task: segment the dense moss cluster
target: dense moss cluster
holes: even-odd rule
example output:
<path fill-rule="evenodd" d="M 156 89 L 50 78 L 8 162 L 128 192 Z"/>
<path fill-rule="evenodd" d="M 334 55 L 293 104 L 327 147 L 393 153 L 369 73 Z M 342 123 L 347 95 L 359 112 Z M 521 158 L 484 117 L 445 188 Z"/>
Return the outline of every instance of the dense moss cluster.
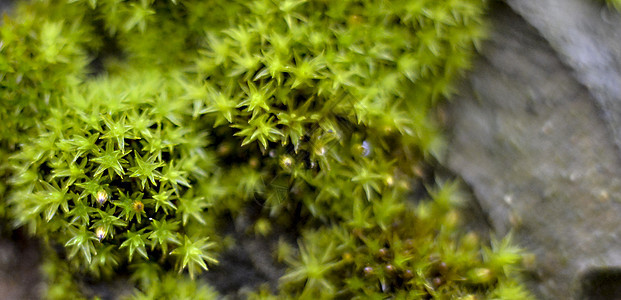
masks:
<path fill-rule="evenodd" d="M 304 232 L 304 238 L 300 242 L 298 255 L 294 260 L 285 246 L 281 246 L 281 259 L 287 261 L 291 267 L 281 279 L 283 293 L 295 299 L 320 299 L 334 297 L 345 299 L 359 298 L 384 299 L 388 295 L 397 299 L 423 299 L 427 298 L 448 299 L 530 299 L 530 295 L 519 283 L 516 278 L 523 251 L 511 244 L 511 236 L 501 240 L 493 240 L 491 248 L 482 248 L 479 236 L 473 232 L 463 235 L 458 233 L 459 217 L 454 203 L 459 198 L 456 184 L 446 184 L 432 192 L 433 202 L 423 202 L 414 208 L 398 204 L 375 206 L 371 209 L 362 209 L 356 218 L 344 224 Z M 376 217 L 383 215 L 392 215 L 387 225 Z M 382 211 L 391 206 L 392 212 Z"/>
<path fill-rule="evenodd" d="M 167 255 L 170 243 L 184 250 L 171 253 L 180 255 L 181 267 L 188 267 L 192 275 L 197 265 L 206 269 L 204 260 L 215 262 L 213 258 L 201 252 L 210 245 L 204 238 L 190 238 L 185 234 L 180 234 L 179 228 L 193 222 L 206 224 L 202 213 L 212 201 L 208 194 L 190 188 L 198 179 L 212 176 L 214 155 L 207 147 L 207 136 L 183 115 L 190 113 L 179 86 L 166 84 L 167 79 L 157 72 L 136 72 L 128 70 L 117 77 L 92 80 L 68 89 L 62 97 L 62 103 L 51 109 L 48 117 L 42 121 L 37 137 L 22 147 L 11 159 L 11 164 L 17 171 L 12 183 L 16 187 L 8 203 L 18 225 L 27 224 L 30 230 L 67 246 L 72 261 L 97 273 L 116 264 L 121 251 L 126 252 L 128 261 L 136 260 L 135 255 L 148 260 L 147 245 Z M 194 236 L 208 237 L 212 235 L 210 226 L 198 226 Z M 189 252 L 198 253 L 186 261 Z"/>
<path fill-rule="evenodd" d="M 2 108 L 0 137 L 3 186 L 1 212 L 17 226 L 24 226 L 50 246 L 45 264 L 50 298 L 76 297 L 73 280 L 82 274 L 106 279 L 118 272 L 130 272 L 137 289 L 134 298 L 168 298 L 178 289 L 191 298 L 214 298 L 217 294 L 202 281 L 193 281 L 196 274 L 218 263 L 217 256 L 227 245 L 218 225 L 261 205 L 253 227 L 255 234 L 270 235 L 273 226 L 288 227 L 301 237 L 298 250 L 283 242 L 277 256 L 290 267 L 280 282 L 278 293 L 283 297 L 442 297 L 522 299 L 529 296 L 514 278 L 522 255 L 505 239 L 487 249 L 475 234 L 459 235 L 454 185 L 444 185 L 428 200 L 415 204 L 407 199 L 425 159 L 441 153 L 442 141 L 431 111 L 438 100 L 451 96 L 453 80 L 468 67 L 474 49 L 484 34 L 485 0 L 331 1 L 311 0 L 187 1 L 44 0 L 20 3 L 11 17 L 6 17 L 1 30 L 0 63 Z M 247 296 L 267 299 L 276 290 L 260 290 Z M 176 278 L 170 271 L 188 271 L 191 278 Z"/>

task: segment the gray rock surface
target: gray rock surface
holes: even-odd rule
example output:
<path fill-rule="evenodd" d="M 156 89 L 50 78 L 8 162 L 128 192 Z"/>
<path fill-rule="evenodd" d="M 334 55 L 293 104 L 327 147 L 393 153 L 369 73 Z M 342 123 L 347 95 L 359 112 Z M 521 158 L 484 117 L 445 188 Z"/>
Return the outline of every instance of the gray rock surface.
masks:
<path fill-rule="evenodd" d="M 9 226 L 0 219 L 0 299 L 36 299 L 40 298 L 40 292 L 43 287 L 41 281 L 40 266 L 41 260 L 37 242 L 25 237 L 22 231 L 17 231 L 10 233 L 3 229 Z"/>
<path fill-rule="evenodd" d="M 540 32 L 559 55 L 562 61 L 572 68 L 576 79 L 586 87 L 600 106 L 607 122 L 614 135 L 615 142 L 621 149 L 621 14 L 604 6 L 601 2 L 593 0 L 508 0 L 508 4 Z"/>
<path fill-rule="evenodd" d="M 614 84 L 620 70 L 617 58 L 612 53 L 621 49 L 617 44 L 621 40 L 609 41 L 614 35 L 604 36 L 604 25 L 588 23 L 600 15 L 592 11 L 592 6 L 577 0 L 539 1 L 508 1 L 517 12 L 525 14 L 523 18 L 503 4 L 496 4 L 492 10 L 492 32 L 473 71 L 462 87 L 463 94 L 449 106 L 451 140 L 448 149 L 446 164 L 469 184 L 489 218 L 494 230 L 501 236 L 513 230 L 518 242 L 537 255 L 537 263 L 532 269 L 531 286 L 541 299 L 618 299 L 621 276 L 606 276 L 609 269 L 621 266 L 621 161 L 615 138 L 618 118 L 617 107 L 621 108 L 618 86 Z M 575 30 L 588 29 L 602 34 L 588 39 L 589 31 L 583 31 L 582 37 L 572 35 L 571 28 L 574 24 Z M 560 2 L 569 6 L 553 13 L 546 19 L 546 14 L 562 6 Z M 583 18 L 573 19 L 581 10 L 585 11 Z"/>

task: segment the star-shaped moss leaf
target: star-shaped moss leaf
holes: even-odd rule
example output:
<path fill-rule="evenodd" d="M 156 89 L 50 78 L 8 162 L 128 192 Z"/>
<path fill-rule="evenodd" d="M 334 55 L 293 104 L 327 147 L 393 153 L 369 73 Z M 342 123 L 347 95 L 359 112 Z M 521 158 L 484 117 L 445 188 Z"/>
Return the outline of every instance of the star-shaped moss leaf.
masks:
<path fill-rule="evenodd" d="M 145 159 L 136 152 L 134 152 L 134 166 L 127 169 L 132 173 L 129 177 L 138 177 L 140 180 L 141 186 L 144 190 L 147 179 L 154 185 L 157 185 L 156 178 L 159 179 L 161 176 L 160 172 L 156 170 L 163 165 L 161 162 L 156 162 L 157 156 L 152 154 L 149 158 Z"/>
<path fill-rule="evenodd" d="M 107 170 L 111 179 L 115 173 L 122 178 L 125 173 L 123 165 L 127 163 L 126 159 L 121 158 L 130 152 L 124 153 L 120 150 L 115 150 L 112 142 L 107 142 L 105 151 L 99 152 L 97 157 L 93 158 L 92 161 L 99 164 L 96 170 L 94 175 L 98 178 Z"/>
<path fill-rule="evenodd" d="M 184 235 L 184 243 L 170 253 L 179 257 L 179 263 L 180 271 L 187 267 L 191 277 L 193 278 L 195 273 L 200 272 L 199 267 L 205 270 L 208 269 L 206 262 L 217 264 L 219 262 L 212 256 L 206 253 L 206 251 L 214 246 L 214 242 L 207 242 L 208 238 L 199 239 L 194 241 L 188 237 Z"/>

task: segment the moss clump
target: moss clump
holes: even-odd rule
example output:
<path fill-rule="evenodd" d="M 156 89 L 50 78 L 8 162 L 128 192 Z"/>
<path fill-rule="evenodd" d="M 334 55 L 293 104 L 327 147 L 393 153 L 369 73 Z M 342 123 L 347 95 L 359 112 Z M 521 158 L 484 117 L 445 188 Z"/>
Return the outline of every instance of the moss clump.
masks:
<path fill-rule="evenodd" d="M 228 219 L 251 211 L 257 218 L 252 226 L 256 234 L 269 235 L 273 226 L 288 227 L 301 236 L 299 255 L 287 255 L 286 243 L 279 250 L 291 269 L 281 278 L 281 296 L 361 297 L 376 296 L 464 296 L 523 293 L 512 272 L 521 259 L 518 251 L 503 241 L 496 249 L 481 248 L 481 242 L 469 235 L 460 242 L 451 193 L 440 193 L 416 207 L 406 199 L 425 159 L 441 152 L 442 141 L 431 113 L 436 102 L 453 94 L 452 81 L 468 67 L 475 48 L 485 31 L 482 20 L 486 1 L 305 1 L 299 0 L 271 1 L 52 1 L 21 2 L 13 17 L 3 22 L 0 61 L 4 99 L 11 99 L 0 111 L 0 117 L 9 120 L 1 133 L 3 170 L 10 170 L 10 186 L 1 207 L 16 225 L 25 226 L 51 246 L 62 245 L 57 258 L 48 260 L 45 270 L 51 283 L 48 297 L 72 296 L 71 281 L 83 275 L 106 279 L 119 272 L 129 272 L 138 289 L 135 298 L 166 298 L 177 285 L 187 292 L 216 297 L 201 281 L 193 281 L 195 274 L 217 264 L 217 253 L 226 247 L 218 226 Z M 170 271 L 188 270 L 190 278 L 174 279 Z M 72 269 L 71 276 L 60 275 L 59 268 Z M 252 297 L 270 297 L 264 290 Z"/>
<path fill-rule="evenodd" d="M 510 235 L 500 241 L 494 240 L 491 247 L 482 247 L 476 233 L 458 234 L 459 217 L 452 202 L 458 198 L 455 184 L 446 184 L 432 194 L 432 202 L 423 202 L 415 206 L 392 205 L 391 224 L 382 224 L 377 217 L 385 214 L 383 207 L 363 210 L 364 219 L 317 230 L 304 231 L 297 255 L 289 255 L 285 245 L 281 246 L 282 257 L 291 268 L 281 279 L 281 288 L 290 298 L 319 299 L 334 297 L 347 299 L 361 297 L 382 299 L 389 295 L 399 299 L 439 298 L 476 299 L 532 299 L 528 292 L 516 281 L 516 273 L 520 267 L 522 251 L 511 244 Z M 365 226 L 360 226 L 358 221 L 364 222 Z"/>
<path fill-rule="evenodd" d="M 181 96 L 182 89 L 178 86 L 164 84 L 168 80 L 159 72 L 126 70 L 121 76 L 95 79 L 67 89 L 60 104 L 52 109 L 39 127 L 38 136 L 22 146 L 20 151 L 12 157 L 11 164 L 16 171 L 13 193 L 8 203 L 17 225 L 27 225 L 30 231 L 65 245 L 69 251 L 68 256 L 77 267 L 87 267 L 96 274 L 111 272 L 123 255 L 128 262 L 157 258 L 160 251 L 165 257 L 173 245 L 177 248 L 171 254 L 178 256 L 180 268 L 188 267 L 192 276 L 200 268 L 206 268 L 205 261 L 216 262 L 206 251 L 213 244 L 203 241 L 212 234 L 207 226 L 196 226 L 191 238 L 184 227 L 195 223 L 201 225 L 206 223 L 202 213 L 212 200 L 196 190 L 188 190 L 199 178 L 208 179 L 214 169 L 210 163 L 215 155 L 208 150 L 208 137 L 184 116 L 191 113 L 186 101 Z"/>

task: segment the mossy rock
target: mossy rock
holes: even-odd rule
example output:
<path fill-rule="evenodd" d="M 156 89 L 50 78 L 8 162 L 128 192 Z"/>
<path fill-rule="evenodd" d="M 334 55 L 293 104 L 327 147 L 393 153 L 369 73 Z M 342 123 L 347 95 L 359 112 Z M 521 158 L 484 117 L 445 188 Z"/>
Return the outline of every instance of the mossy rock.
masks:
<path fill-rule="evenodd" d="M 176 287 L 195 297 L 217 297 L 193 276 L 218 263 L 218 253 L 230 247 L 230 239 L 219 231 L 224 223 L 259 203 L 250 229 L 258 235 L 270 235 L 274 227 L 288 227 L 300 238 L 299 255 L 287 254 L 288 245 L 278 247 L 290 269 L 282 278 L 279 292 L 284 297 L 382 297 L 389 294 L 398 297 L 529 297 L 517 280 L 521 254 L 506 238 L 488 247 L 468 234 L 461 243 L 453 184 L 446 184 L 426 202 L 415 204 L 406 200 L 424 162 L 442 153 L 442 139 L 433 114 L 435 105 L 455 92 L 453 81 L 469 67 L 474 51 L 485 34 L 484 14 L 487 1 L 270 1 L 87 1 L 40 1 L 18 4 L 15 13 L 3 22 L 0 64 L 3 99 L 10 99 L 0 112 L 7 125 L 0 133 L 9 184 L 2 207 L 14 225 L 23 226 L 49 246 L 45 269 L 50 285 L 49 298 L 77 297 L 73 281 L 82 275 L 105 279 L 127 271 L 138 288 L 135 298 L 166 298 Z M 187 270 L 190 276 L 176 279 L 170 272 Z M 266 289 L 249 295 L 268 298 Z"/>

